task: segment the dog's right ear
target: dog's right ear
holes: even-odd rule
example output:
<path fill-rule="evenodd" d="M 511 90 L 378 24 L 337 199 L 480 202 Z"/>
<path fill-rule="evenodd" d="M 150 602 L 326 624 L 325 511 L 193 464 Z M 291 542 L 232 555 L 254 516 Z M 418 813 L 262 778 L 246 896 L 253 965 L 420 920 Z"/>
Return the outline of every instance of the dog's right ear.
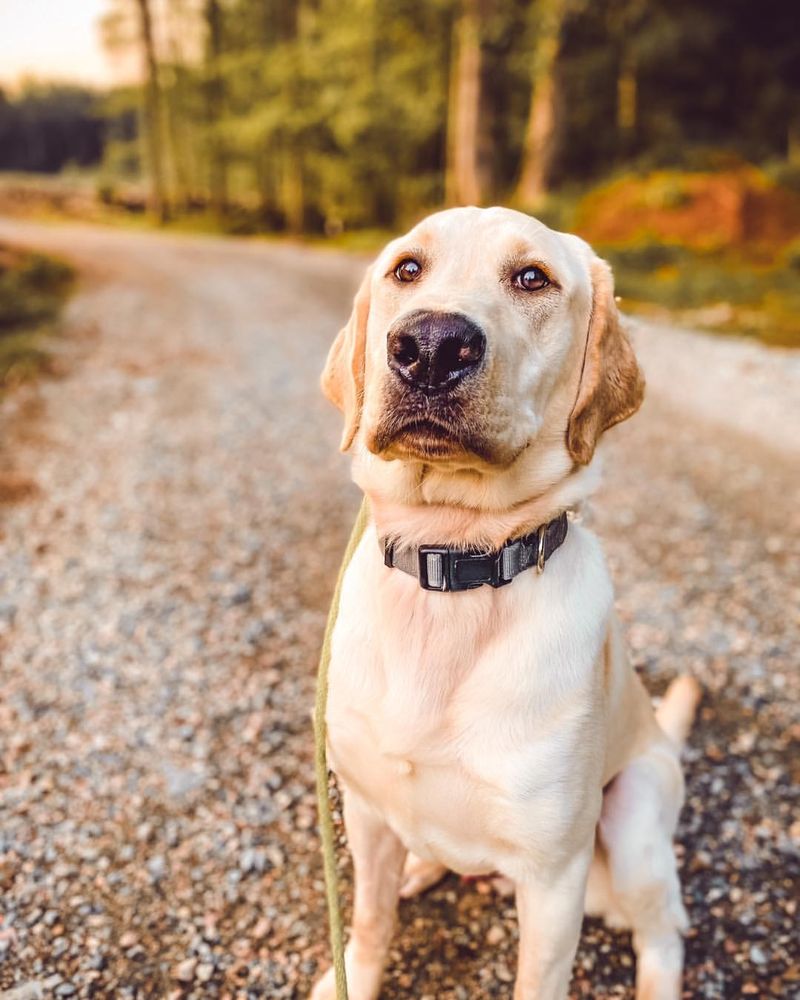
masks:
<path fill-rule="evenodd" d="M 347 324 L 339 333 L 330 349 L 321 378 L 321 387 L 324 395 L 344 413 L 344 428 L 340 448 L 343 452 L 349 449 L 359 427 L 363 402 L 365 367 L 366 333 L 369 310 L 372 267 L 369 267 L 355 297 L 352 312 Z"/>

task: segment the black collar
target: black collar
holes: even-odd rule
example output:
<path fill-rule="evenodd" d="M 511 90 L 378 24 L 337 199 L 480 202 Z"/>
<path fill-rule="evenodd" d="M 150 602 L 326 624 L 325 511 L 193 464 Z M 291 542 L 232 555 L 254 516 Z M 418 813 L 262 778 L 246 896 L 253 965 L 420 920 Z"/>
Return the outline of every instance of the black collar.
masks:
<path fill-rule="evenodd" d="M 498 550 L 490 552 L 479 552 L 438 545 L 427 545 L 400 547 L 389 541 L 383 542 L 386 567 L 399 569 L 417 578 L 422 589 L 441 592 L 473 589 L 485 584 L 498 588 L 509 583 L 520 573 L 535 566 L 541 574 L 547 561 L 566 539 L 568 528 L 567 513 L 562 513 L 558 517 L 525 536 L 507 542 Z"/>

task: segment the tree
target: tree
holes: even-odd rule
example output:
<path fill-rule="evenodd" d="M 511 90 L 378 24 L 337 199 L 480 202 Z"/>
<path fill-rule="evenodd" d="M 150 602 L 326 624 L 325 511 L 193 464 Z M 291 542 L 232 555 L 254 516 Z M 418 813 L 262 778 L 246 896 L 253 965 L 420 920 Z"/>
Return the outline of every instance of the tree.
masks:
<path fill-rule="evenodd" d="M 211 201 L 213 209 L 219 214 L 226 213 L 228 200 L 227 159 L 225 145 L 218 124 L 224 117 L 224 80 L 219 66 L 223 53 L 223 33 L 222 12 L 219 0 L 205 0 L 204 15 L 206 26 L 205 69 L 205 94 L 208 123 L 208 149 Z"/>
<path fill-rule="evenodd" d="M 460 9 L 453 22 L 450 87 L 447 128 L 447 162 L 445 186 L 445 197 L 448 204 L 480 204 L 482 191 L 478 160 L 481 99 L 481 72 L 480 11 L 479 0 L 461 0 Z"/>
<path fill-rule="evenodd" d="M 539 0 L 535 6 L 535 43 L 531 64 L 531 100 L 523 147 L 521 168 L 514 200 L 527 207 L 534 207 L 549 192 L 555 152 L 558 107 L 556 78 L 557 62 L 562 42 L 562 35 L 567 12 L 567 0 Z"/>
<path fill-rule="evenodd" d="M 165 222 L 169 217 L 169 207 L 167 194 L 163 131 L 162 100 L 153 32 L 150 0 L 135 0 L 138 9 L 139 31 L 144 77 L 143 93 L 145 132 L 151 181 L 151 194 L 153 209 L 160 221 Z"/>

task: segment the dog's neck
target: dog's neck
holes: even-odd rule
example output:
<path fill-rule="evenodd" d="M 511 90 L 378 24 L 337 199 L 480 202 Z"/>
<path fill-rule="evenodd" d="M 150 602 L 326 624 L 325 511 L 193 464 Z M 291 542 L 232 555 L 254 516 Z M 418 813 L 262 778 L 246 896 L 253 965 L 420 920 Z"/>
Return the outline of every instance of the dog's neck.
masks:
<path fill-rule="evenodd" d="M 461 548 L 497 549 L 507 541 L 529 533 L 557 517 L 563 511 L 577 509 L 596 487 L 599 476 L 598 468 L 587 467 L 578 469 L 537 495 L 513 504 L 507 508 L 471 507 L 445 502 L 414 502 L 394 497 L 389 493 L 362 485 L 368 498 L 379 537 L 407 545 L 437 544 Z"/>

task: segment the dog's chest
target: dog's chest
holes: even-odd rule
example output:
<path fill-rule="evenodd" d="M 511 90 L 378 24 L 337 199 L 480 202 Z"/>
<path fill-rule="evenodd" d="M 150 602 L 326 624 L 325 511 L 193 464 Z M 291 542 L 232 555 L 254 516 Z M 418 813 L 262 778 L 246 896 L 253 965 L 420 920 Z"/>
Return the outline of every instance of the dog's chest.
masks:
<path fill-rule="evenodd" d="M 549 631 L 533 642 L 527 627 L 537 623 L 499 610 L 495 595 L 424 595 L 440 602 L 431 616 L 414 593 L 391 601 L 392 616 L 373 590 L 356 576 L 343 593 L 342 614 L 334 639 L 328 719 L 331 762 L 351 793 L 359 795 L 390 824 L 410 850 L 468 875 L 498 869 L 512 875 L 537 856 L 545 859 L 576 835 L 599 787 L 594 772 L 602 753 L 592 708 L 591 676 L 593 652 L 580 642 L 584 663 L 571 664 L 578 680 L 568 699 L 552 680 L 552 663 L 537 663 L 537 658 L 552 659 L 554 649 L 570 652 L 555 615 L 549 615 Z M 472 604 L 442 604 L 466 599 Z"/>
<path fill-rule="evenodd" d="M 351 792 L 357 794 L 379 813 L 416 855 L 440 862 L 465 875 L 498 870 L 513 876 L 533 858 L 548 858 L 571 837 L 592 783 L 586 780 L 592 765 L 582 754 L 587 744 L 586 718 L 564 718 L 557 734 L 551 730 L 536 738 L 506 741 L 501 722 L 488 706 L 485 717 L 455 723 L 451 713 L 409 716 L 407 701 L 398 715 L 394 704 L 368 705 L 351 696 L 346 703 L 335 701 L 329 714 L 332 764 Z"/>

